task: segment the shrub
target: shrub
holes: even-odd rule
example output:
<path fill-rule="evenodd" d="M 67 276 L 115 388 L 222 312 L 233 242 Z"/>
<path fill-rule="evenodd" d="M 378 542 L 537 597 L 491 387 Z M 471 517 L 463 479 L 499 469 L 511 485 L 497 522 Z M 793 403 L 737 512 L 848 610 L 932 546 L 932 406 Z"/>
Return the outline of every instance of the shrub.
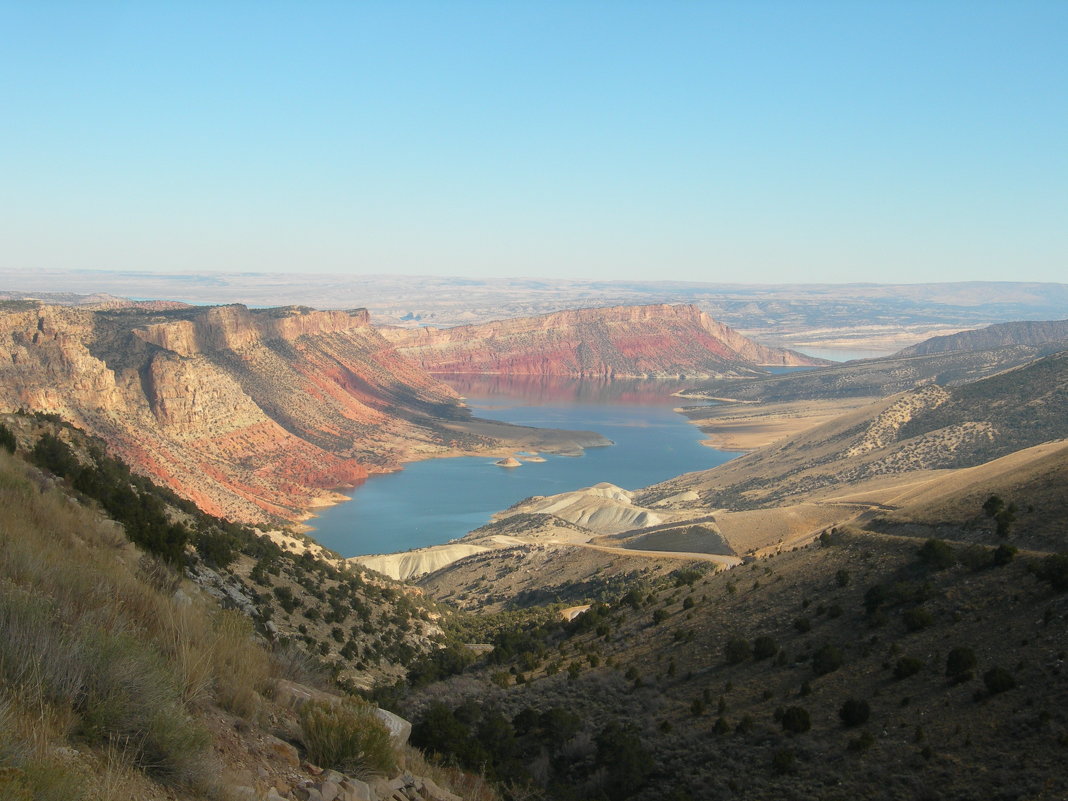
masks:
<path fill-rule="evenodd" d="M 1018 552 L 1018 548 L 1003 543 L 996 548 L 993 554 L 993 564 L 996 566 L 1003 566 L 1012 562 Z"/>
<path fill-rule="evenodd" d="M 812 628 L 810 620 L 806 617 L 801 617 L 794 620 L 793 625 L 796 630 L 800 633 L 808 633 Z"/>
<path fill-rule="evenodd" d="M 902 616 L 905 624 L 909 631 L 918 631 L 933 625 L 934 621 L 934 617 L 930 611 L 922 607 L 915 607 L 905 610 Z"/>
<path fill-rule="evenodd" d="M 993 565 L 993 554 L 990 549 L 981 545 L 969 545 L 959 550 L 958 561 L 970 570 L 977 571 L 985 569 Z"/>
<path fill-rule="evenodd" d="M 43 433 L 30 453 L 30 459 L 39 466 L 48 470 L 58 476 L 63 477 L 71 476 L 80 468 L 80 464 L 67 444 L 50 433 Z"/>
<path fill-rule="evenodd" d="M 793 706 L 785 709 L 780 722 L 784 730 L 791 733 L 798 734 L 808 731 L 811 727 L 811 722 L 809 713 L 805 708 L 797 706 Z"/>
<path fill-rule="evenodd" d="M 983 674 L 983 680 L 988 692 L 992 695 L 998 694 L 1012 689 L 1017 685 L 1014 676 L 1006 669 L 999 667 L 994 667 Z"/>
<path fill-rule="evenodd" d="M 844 569 L 840 569 L 835 573 L 837 586 L 845 588 L 850 583 L 851 577 L 849 571 Z"/>
<path fill-rule="evenodd" d="M 702 577 L 703 572 L 693 569 L 681 569 L 675 573 L 675 586 L 680 587 L 684 585 L 688 586 L 692 586 L 696 581 Z"/>
<path fill-rule="evenodd" d="M 6 450 L 10 453 L 14 453 L 17 447 L 17 442 L 13 432 L 5 425 L 0 422 L 0 449 Z"/>
<path fill-rule="evenodd" d="M 760 636 L 755 639 L 753 643 L 753 658 L 757 661 L 773 657 L 778 653 L 779 649 L 778 643 L 771 636 Z"/>
<path fill-rule="evenodd" d="M 199 555 L 207 562 L 217 567 L 222 568 L 228 567 L 237 557 L 239 550 L 239 544 L 236 538 L 225 532 L 217 530 L 200 531 L 193 539 L 194 544 Z"/>
<path fill-rule="evenodd" d="M 308 701 L 300 709 L 301 734 L 310 759 L 319 766 L 359 775 L 389 775 L 396 769 L 396 758 L 387 727 L 377 717 L 373 706 L 353 698 L 346 698 L 337 702 L 321 701 Z"/>
<path fill-rule="evenodd" d="M 944 541 L 936 539 L 928 539 L 917 552 L 921 562 L 935 570 L 942 570 L 950 567 L 955 563 L 956 559 L 953 548 Z"/>
<path fill-rule="evenodd" d="M 946 665 L 946 675 L 955 683 L 960 683 L 969 680 L 977 663 L 975 652 L 969 647 L 955 647 L 948 653 Z"/>
<path fill-rule="evenodd" d="M 1005 503 L 998 495 L 992 495 L 982 504 L 982 509 L 986 516 L 993 518 L 1005 508 Z"/>
<path fill-rule="evenodd" d="M 874 745 L 875 741 L 874 737 L 870 732 L 864 731 L 857 737 L 850 740 L 847 745 L 848 750 L 855 753 L 861 753 L 868 750 Z"/>
<path fill-rule="evenodd" d="M 647 751 L 638 734 L 637 728 L 631 724 L 621 724 L 616 721 L 610 721 L 607 725 L 595 738 L 596 753 L 595 764 L 598 768 L 603 768 L 607 777 L 604 783 L 605 794 L 613 801 L 629 797 L 642 787 L 653 770 L 655 765 L 652 755 Z"/>
<path fill-rule="evenodd" d="M 1068 590 L 1068 553 L 1060 553 L 1043 558 L 1037 570 L 1039 577 L 1049 582 L 1055 590 L 1060 591 Z"/>
<path fill-rule="evenodd" d="M 869 588 L 865 593 L 864 600 L 865 610 L 868 615 L 872 615 L 885 603 L 889 600 L 889 588 L 884 584 L 876 584 Z"/>
<path fill-rule="evenodd" d="M 286 586 L 277 586 L 273 588 L 273 593 L 282 607 L 287 613 L 291 613 L 295 610 L 300 607 L 300 603 L 295 597 L 290 587 Z"/>
<path fill-rule="evenodd" d="M 812 658 L 812 662 L 814 673 L 818 676 L 827 674 L 836 670 L 842 665 L 843 660 L 843 656 L 840 650 L 836 647 L 828 644 L 823 646 L 815 652 Z"/>
<path fill-rule="evenodd" d="M 751 653 L 751 648 L 747 639 L 735 637 L 729 640 L 725 649 L 725 659 L 727 663 L 731 665 L 741 663 L 750 657 Z"/>
<path fill-rule="evenodd" d="M 779 775 L 786 775 L 796 772 L 796 756 L 790 749 L 782 749 L 775 753 L 772 760 L 772 768 L 774 772 Z"/>
<path fill-rule="evenodd" d="M 843 704 L 838 713 L 840 719 L 845 726 L 851 727 L 863 724 L 870 718 L 870 707 L 867 701 L 860 699 L 851 699 L 846 700 Z"/>
<path fill-rule="evenodd" d="M 900 680 L 910 677 L 920 671 L 924 666 L 924 662 L 918 658 L 912 657 L 901 657 L 895 664 L 893 671 L 893 675 L 895 679 Z"/>
<path fill-rule="evenodd" d="M 996 532 L 998 536 L 1005 537 L 1009 536 L 1011 525 L 1015 522 L 1017 509 L 1016 504 L 1010 503 L 1006 508 L 1001 511 L 995 516 L 996 526 Z"/>
<path fill-rule="evenodd" d="M 1000 536 L 1005 537 L 1009 535 L 1010 528 L 1015 519 L 1017 508 L 1015 503 L 1006 504 L 998 495 L 991 495 L 984 503 L 982 508 L 985 514 L 996 522 L 996 533 Z"/>

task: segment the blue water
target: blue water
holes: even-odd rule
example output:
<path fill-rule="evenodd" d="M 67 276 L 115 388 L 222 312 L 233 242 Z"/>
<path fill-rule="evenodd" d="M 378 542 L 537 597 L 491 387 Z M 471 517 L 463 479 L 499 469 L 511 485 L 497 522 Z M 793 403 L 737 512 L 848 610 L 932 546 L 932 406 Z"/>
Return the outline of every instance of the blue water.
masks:
<path fill-rule="evenodd" d="M 465 395 L 476 416 L 531 426 L 597 431 L 615 444 L 588 450 L 579 458 L 544 454 L 545 463 L 524 462 L 520 468 L 506 469 L 495 465 L 496 458 L 470 457 L 436 459 L 408 464 L 401 472 L 372 477 L 351 492 L 351 500 L 324 510 L 321 516 L 308 522 L 317 529 L 310 534 L 320 543 L 346 557 L 374 553 L 385 553 L 444 543 L 488 522 L 491 515 L 531 495 L 546 495 L 572 490 L 606 481 L 633 490 L 691 471 L 713 467 L 737 455 L 701 446 L 702 432 L 673 410 L 683 402 L 669 394 L 682 386 L 632 382 L 526 381 L 496 378 L 488 381 L 470 380 L 453 383 Z"/>

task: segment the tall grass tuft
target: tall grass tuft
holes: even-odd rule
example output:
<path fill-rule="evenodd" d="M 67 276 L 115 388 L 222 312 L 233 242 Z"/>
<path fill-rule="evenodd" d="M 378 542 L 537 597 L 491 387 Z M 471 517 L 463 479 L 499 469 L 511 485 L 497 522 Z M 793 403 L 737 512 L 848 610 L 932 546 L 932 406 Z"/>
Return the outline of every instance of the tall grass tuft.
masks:
<path fill-rule="evenodd" d="M 235 611 L 226 610 L 220 612 L 214 620 L 212 649 L 213 669 L 215 677 L 216 696 L 219 704 L 233 713 L 250 720 L 255 720 L 259 714 L 261 693 L 266 691 L 269 680 L 270 658 L 265 650 L 253 646 L 253 627 L 248 618 Z"/>
<path fill-rule="evenodd" d="M 337 702 L 323 701 L 310 701 L 301 706 L 300 717 L 304 743 L 311 760 L 322 767 L 336 769 L 356 775 L 388 775 L 396 769 L 397 759 L 387 727 L 376 717 L 375 707 L 358 699 L 346 698 Z"/>

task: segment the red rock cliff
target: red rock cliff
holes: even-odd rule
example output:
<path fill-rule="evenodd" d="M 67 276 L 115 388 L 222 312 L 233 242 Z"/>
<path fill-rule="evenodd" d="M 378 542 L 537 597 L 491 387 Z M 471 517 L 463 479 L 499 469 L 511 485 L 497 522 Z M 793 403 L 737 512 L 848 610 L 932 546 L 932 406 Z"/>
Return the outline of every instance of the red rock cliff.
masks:
<path fill-rule="evenodd" d="M 648 305 L 576 310 L 447 329 L 382 329 L 382 333 L 403 353 L 431 372 L 599 377 L 703 377 L 753 374 L 759 365 L 796 366 L 824 363 L 792 351 L 759 345 L 691 305 Z"/>
<path fill-rule="evenodd" d="M 456 415 L 455 394 L 400 354 L 368 324 L 367 312 L 323 312 L 294 308 L 251 311 L 242 306 L 157 311 L 141 309 L 97 310 L 19 303 L 0 309 L 0 409 L 24 408 L 58 414 L 106 441 L 131 465 L 167 484 L 208 511 L 239 520 L 259 523 L 268 515 L 295 520 L 308 508 L 336 498 L 330 489 L 356 483 L 373 471 L 395 468 L 402 459 L 449 450 L 449 434 L 437 425 L 441 416 Z"/>

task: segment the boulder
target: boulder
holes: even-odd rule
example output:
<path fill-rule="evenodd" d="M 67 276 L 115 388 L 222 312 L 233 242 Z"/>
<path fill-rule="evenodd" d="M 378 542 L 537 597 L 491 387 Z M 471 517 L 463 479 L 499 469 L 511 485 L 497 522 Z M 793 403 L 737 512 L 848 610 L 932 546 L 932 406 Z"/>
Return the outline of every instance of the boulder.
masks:
<path fill-rule="evenodd" d="M 462 798 L 440 787 L 429 778 L 419 777 L 416 781 L 417 788 L 421 797 L 426 801 L 463 801 Z"/>
<path fill-rule="evenodd" d="M 394 747 L 400 748 L 407 744 L 412 728 L 412 724 L 394 713 L 380 708 L 375 709 L 376 717 L 383 722 L 389 731 Z"/>
<path fill-rule="evenodd" d="M 270 760 L 279 762 L 289 767 L 296 768 L 300 766 L 299 754 L 296 748 L 290 744 L 274 736 L 266 735 L 259 748 L 260 752 Z"/>
<path fill-rule="evenodd" d="M 347 777 L 340 784 L 342 791 L 342 797 L 343 801 L 377 801 L 376 795 L 368 784 L 357 779 Z"/>

